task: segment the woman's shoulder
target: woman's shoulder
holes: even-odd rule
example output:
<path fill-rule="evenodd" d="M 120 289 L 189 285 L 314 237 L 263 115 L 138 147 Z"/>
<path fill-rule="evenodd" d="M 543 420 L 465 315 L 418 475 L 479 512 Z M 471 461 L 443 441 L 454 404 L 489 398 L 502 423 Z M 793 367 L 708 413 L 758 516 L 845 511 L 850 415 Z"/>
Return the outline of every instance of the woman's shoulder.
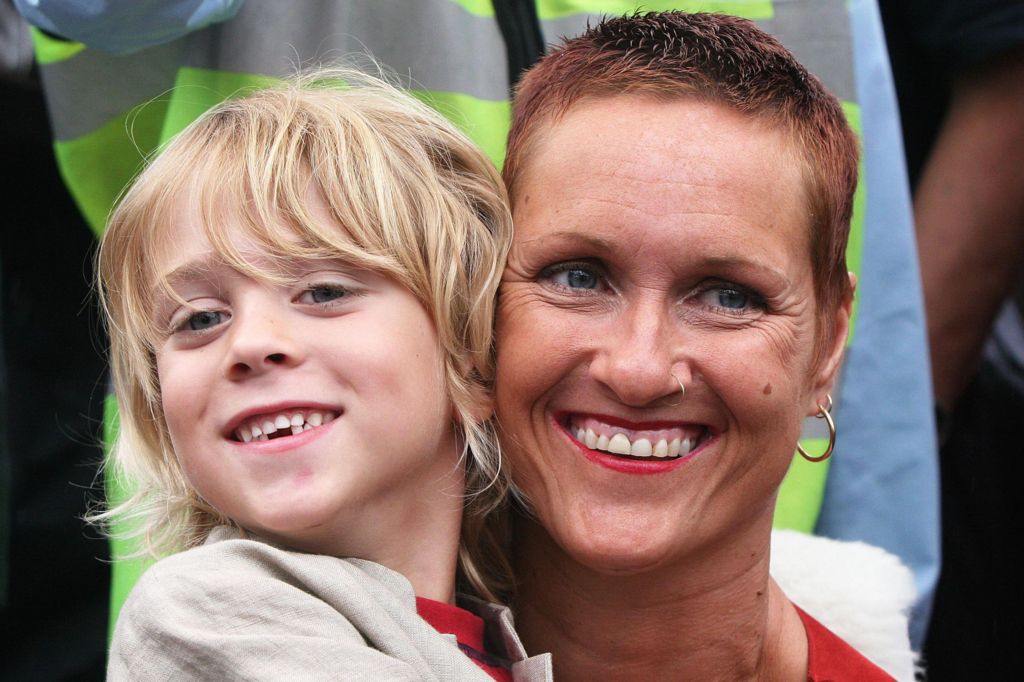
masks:
<path fill-rule="evenodd" d="M 860 682 L 889 682 L 896 679 L 870 661 L 804 611 L 797 607 L 797 611 L 803 623 L 807 635 L 808 649 L 808 682 L 841 682 L 847 680 L 856 680 Z"/>
<path fill-rule="evenodd" d="M 772 537 L 771 574 L 790 600 L 813 617 L 820 628 L 900 680 L 914 680 L 916 656 L 909 641 L 909 614 L 916 592 L 911 572 L 893 555 L 879 548 L 862 543 L 838 541 L 791 531 L 774 531 Z"/>

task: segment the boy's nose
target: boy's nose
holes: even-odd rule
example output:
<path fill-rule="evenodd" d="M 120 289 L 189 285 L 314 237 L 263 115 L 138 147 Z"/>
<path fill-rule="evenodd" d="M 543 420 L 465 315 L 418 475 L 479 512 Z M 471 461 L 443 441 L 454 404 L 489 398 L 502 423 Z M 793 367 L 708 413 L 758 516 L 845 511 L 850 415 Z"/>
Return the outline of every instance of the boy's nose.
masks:
<path fill-rule="evenodd" d="M 236 315 L 231 330 L 231 347 L 227 362 L 227 371 L 229 379 L 238 380 L 264 373 L 273 369 L 296 366 L 302 362 L 303 354 L 301 345 L 284 320 L 274 315 L 264 312 L 244 316 Z"/>

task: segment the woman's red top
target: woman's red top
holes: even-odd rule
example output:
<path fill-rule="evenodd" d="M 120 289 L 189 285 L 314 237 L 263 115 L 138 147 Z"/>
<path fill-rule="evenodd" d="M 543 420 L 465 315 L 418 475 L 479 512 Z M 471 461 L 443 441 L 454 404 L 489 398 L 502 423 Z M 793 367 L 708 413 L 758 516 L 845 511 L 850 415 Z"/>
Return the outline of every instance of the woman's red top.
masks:
<path fill-rule="evenodd" d="M 804 625 L 808 643 L 808 682 L 896 682 L 894 678 L 862 655 L 816 620 L 797 607 L 796 609 Z"/>
<path fill-rule="evenodd" d="M 461 650 L 492 678 L 501 682 L 514 682 L 507 663 L 486 652 L 484 640 L 485 623 L 482 618 L 469 611 L 453 605 L 416 596 L 417 613 L 439 633 L 454 635 Z"/>

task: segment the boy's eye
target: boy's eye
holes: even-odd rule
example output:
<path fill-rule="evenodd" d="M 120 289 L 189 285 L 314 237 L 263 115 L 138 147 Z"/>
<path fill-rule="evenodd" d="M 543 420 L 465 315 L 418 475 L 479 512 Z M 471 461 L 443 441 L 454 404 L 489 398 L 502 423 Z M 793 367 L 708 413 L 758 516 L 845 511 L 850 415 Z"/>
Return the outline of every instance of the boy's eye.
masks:
<path fill-rule="evenodd" d="M 203 331 L 219 325 L 224 321 L 225 315 L 219 311 L 207 310 L 209 311 L 199 311 L 189 316 L 185 321 L 183 328 L 189 331 Z"/>
<path fill-rule="evenodd" d="M 344 287 L 336 285 L 317 285 L 309 288 L 301 294 L 299 299 L 301 303 L 321 304 L 328 303 L 347 296 L 350 292 Z"/>

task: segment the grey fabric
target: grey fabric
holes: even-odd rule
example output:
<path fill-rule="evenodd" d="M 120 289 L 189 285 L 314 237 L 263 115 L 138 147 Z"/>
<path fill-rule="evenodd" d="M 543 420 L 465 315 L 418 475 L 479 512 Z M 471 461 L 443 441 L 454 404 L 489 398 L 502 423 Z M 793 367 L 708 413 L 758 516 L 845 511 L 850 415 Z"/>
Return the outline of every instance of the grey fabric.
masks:
<path fill-rule="evenodd" d="M 275 680 L 300 679 L 371 680 L 491 680 L 489 676 L 459 650 L 452 635 L 441 635 L 417 615 L 412 586 L 402 575 L 369 561 L 289 552 L 256 540 L 239 539 L 236 531 L 218 527 L 204 546 L 180 553 L 157 563 L 140 579 L 121 612 L 114 635 L 108 670 L 108 680 Z M 495 639 L 505 642 L 516 680 L 551 680 L 550 655 L 527 659 L 512 629 L 507 609 L 485 605 L 481 615 L 502 630 Z"/>

